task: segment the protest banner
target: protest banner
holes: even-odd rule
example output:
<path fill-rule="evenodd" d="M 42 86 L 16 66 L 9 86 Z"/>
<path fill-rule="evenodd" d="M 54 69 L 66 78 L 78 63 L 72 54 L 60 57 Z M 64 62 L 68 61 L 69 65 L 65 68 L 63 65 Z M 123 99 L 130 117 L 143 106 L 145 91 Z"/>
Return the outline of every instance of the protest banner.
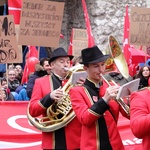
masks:
<path fill-rule="evenodd" d="M 2 6 L 7 3 L 7 0 L 1 0 L 0 2 L 0 6 Z"/>
<path fill-rule="evenodd" d="M 131 8 L 130 23 L 130 28 L 129 41 L 130 45 L 149 46 L 150 46 L 150 35 L 149 37 L 150 29 L 150 8 L 145 8 L 133 7 Z"/>
<path fill-rule="evenodd" d="M 2 114 L 1 112 L 0 116 L 3 121 L 0 122 L 0 127 L 1 125 L 0 132 L 0 150 L 41 150 L 41 144 L 42 136 L 41 132 L 34 127 L 30 124 L 27 118 L 26 112 L 28 104 L 28 101 L 0 101 L 0 107 Z"/>
<path fill-rule="evenodd" d="M 21 50 L 18 50 L 17 40 L 14 21 L 13 15 L 6 15 L 4 16 L 0 16 L 0 29 L 1 27 L 0 32 L 1 30 L 0 35 L 0 63 L 4 63 L 2 64 L 9 63 L 16 63 L 21 62 L 22 58 L 21 53 L 22 55 Z"/>
<path fill-rule="evenodd" d="M 28 119 L 27 118 L 26 112 L 28 105 L 29 101 L 0 101 L 0 108 L 2 113 L 0 113 L 0 117 L 2 121 L 0 123 L 1 128 L 0 129 L 0 150 L 41 150 L 42 136 L 41 131 L 37 129 L 29 123 Z M 131 150 L 135 149 L 142 150 L 142 140 L 135 137 L 132 133 L 130 126 L 130 120 L 124 117 L 120 114 L 119 116 L 118 125 L 119 133 L 120 133 L 123 144 L 125 146 L 125 150 Z"/>
<path fill-rule="evenodd" d="M 20 23 L 19 42 L 20 45 L 26 45 L 39 46 L 54 47 L 58 47 L 59 43 L 60 36 L 61 30 L 62 21 L 63 17 L 64 3 L 60 2 L 55 2 L 36 0 L 23 0 L 21 14 Z"/>
<path fill-rule="evenodd" d="M 76 56 L 80 56 L 81 54 L 81 50 L 88 47 L 88 43 L 87 30 L 85 29 L 78 29 L 74 28 L 73 31 L 73 43 L 72 41 L 73 45 L 73 55 Z"/>

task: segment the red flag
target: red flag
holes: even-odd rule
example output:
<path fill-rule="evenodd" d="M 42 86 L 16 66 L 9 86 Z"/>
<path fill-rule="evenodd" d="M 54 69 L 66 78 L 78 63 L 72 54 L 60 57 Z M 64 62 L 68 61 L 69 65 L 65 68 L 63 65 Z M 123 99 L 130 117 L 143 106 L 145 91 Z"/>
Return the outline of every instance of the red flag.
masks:
<path fill-rule="evenodd" d="M 90 21 L 89 18 L 86 5 L 85 0 L 82 0 L 82 2 L 84 13 L 86 26 L 88 37 L 88 47 L 91 47 L 95 45 L 93 35 L 91 29 Z"/>
<path fill-rule="evenodd" d="M 29 57 L 34 57 L 38 58 L 38 52 L 35 46 L 28 46 L 29 52 Z"/>
<path fill-rule="evenodd" d="M 21 83 L 23 84 L 27 82 L 28 80 L 29 72 L 27 66 L 28 65 L 25 65 L 22 78 Z"/>
<path fill-rule="evenodd" d="M 124 50 L 123 50 L 126 61 L 128 66 L 129 72 L 130 75 L 133 76 L 133 72 L 135 72 L 134 69 L 132 62 L 132 59 L 130 50 L 130 46 L 128 42 L 129 38 L 129 23 L 130 25 L 129 21 L 128 6 L 127 4 L 126 6 L 126 11 L 124 19 L 124 41 L 123 46 Z"/>
<path fill-rule="evenodd" d="M 22 0 L 8 0 L 8 11 L 10 15 L 11 13 L 14 17 L 15 24 L 19 24 L 20 22 L 20 16 L 22 4 Z"/>
<path fill-rule="evenodd" d="M 38 58 L 38 52 L 35 46 L 28 46 L 29 51 L 26 56 L 26 60 L 31 58 L 32 57 Z M 21 84 L 22 82 L 22 84 L 27 82 L 28 81 L 28 77 L 30 73 L 32 73 L 30 70 L 28 64 L 27 66 L 27 62 L 25 65 L 23 74 Z"/>
<path fill-rule="evenodd" d="M 73 34 L 74 30 L 72 29 L 70 40 L 68 52 L 68 55 L 73 55 L 72 52 L 73 54 L 72 50 L 73 46 L 73 40 L 72 42 L 73 38 Z"/>
<path fill-rule="evenodd" d="M 128 42 L 129 38 L 129 20 L 128 9 L 128 5 L 126 5 L 126 13 L 124 19 L 124 44 L 123 42 L 124 50 L 124 55 L 128 65 L 130 62 L 131 64 L 130 60 L 131 62 L 130 58 L 131 60 L 131 54 L 129 50 L 129 46 L 130 47 Z"/>
<path fill-rule="evenodd" d="M 124 50 L 124 54 L 126 61 L 128 65 L 129 73 L 129 75 L 133 77 L 136 73 L 137 68 L 138 64 L 138 63 L 133 62 L 132 57 L 133 57 L 132 55 L 132 51 L 134 47 L 135 46 L 131 45 L 133 46 L 129 45 L 128 41 L 129 39 L 129 25 L 130 25 L 129 21 L 128 6 L 127 4 L 126 7 L 126 13 L 124 19 L 124 44 L 123 42 Z M 143 47 L 139 48 L 142 49 L 142 48 Z"/>

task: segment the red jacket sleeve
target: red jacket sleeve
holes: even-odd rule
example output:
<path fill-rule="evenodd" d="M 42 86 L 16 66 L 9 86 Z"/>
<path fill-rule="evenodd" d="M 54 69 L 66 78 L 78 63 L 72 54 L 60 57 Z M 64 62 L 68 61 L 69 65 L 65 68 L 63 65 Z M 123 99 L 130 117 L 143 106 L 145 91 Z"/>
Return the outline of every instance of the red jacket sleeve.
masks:
<path fill-rule="evenodd" d="M 131 125 L 131 129 L 133 133 L 136 137 L 141 138 L 145 137 L 146 135 L 150 135 L 150 111 L 149 113 L 150 109 L 150 102 L 149 104 L 148 100 L 150 96 L 150 94 L 149 90 L 147 90 L 148 92 L 145 91 L 135 92 L 131 94 L 131 103 L 130 108 L 131 112 L 130 119 Z"/>
<path fill-rule="evenodd" d="M 46 113 L 46 109 L 55 101 L 51 100 L 50 95 L 50 86 L 47 82 L 47 78 L 42 77 L 42 78 L 37 79 L 35 80 L 35 84 L 33 90 L 32 96 L 29 104 L 29 112 L 32 117 L 37 117 Z M 45 84 L 45 85 L 42 84 L 46 83 Z"/>
<path fill-rule="evenodd" d="M 95 109 L 92 101 L 93 100 L 89 101 L 90 97 L 87 96 L 87 93 L 86 95 L 83 87 L 75 87 L 71 89 L 70 90 L 70 96 L 72 104 L 72 106 L 80 123 L 86 126 L 90 126 L 94 123 L 95 123 L 96 120 L 98 120 L 98 118 L 102 115 L 98 113 L 100 112 L 94 111 L 97 109 L 95 104 Z M 99 107 L 100 111 L 106 111 L 108 106 L 106 108 L 106 110 L 101 110 Z M 105 103 L 104 100 L 103 103 Z M 106 105 L 108 104 L 104 104 Z"/>

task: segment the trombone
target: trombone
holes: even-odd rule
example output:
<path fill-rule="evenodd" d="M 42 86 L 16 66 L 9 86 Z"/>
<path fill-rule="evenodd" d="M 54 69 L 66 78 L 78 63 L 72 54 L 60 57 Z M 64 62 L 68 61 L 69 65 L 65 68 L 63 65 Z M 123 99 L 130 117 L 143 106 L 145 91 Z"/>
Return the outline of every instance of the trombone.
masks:
<path fill-rule="evenodd" d="M 109 43 L 108 48 L 112 58 L 117 68 L 124 78 L 127 79 L 129 78 L 129 72 L 127 64 L 121 49 L 120 46 L 115 38 L 114 38 L 111 34 L 108 39 L 109 39 Z M 121 98 L 117 100 L 116 100 L 123 109 L 127 114 L 129 117 L 130 115 L 130 109 L 128 105 L 126 104 L 122 98 Z M 108 86 L 112 86 L 103 75 L 101 75 L 102 79 L 106 82 Z M 112 79 L 111 82 L 115 85 L 117 85 Z M 107 61 L 106 64 L 107 66 Z"/>
<path fill-rule="evenodd" d="M 128 105 L 126 104 L 122 98 L 118 98 L 120 99 L 116 99 L 116 100 L 120 106 L 121 106 L 128 116 L 130 116 L 130 109 Z M 102 79 L 106 82 L 108 86 L 112 86 L 106 79 L 103 75 L 101 75 Z M 117 85 L 112 79 L 111 82 L 115 85 Z"/>

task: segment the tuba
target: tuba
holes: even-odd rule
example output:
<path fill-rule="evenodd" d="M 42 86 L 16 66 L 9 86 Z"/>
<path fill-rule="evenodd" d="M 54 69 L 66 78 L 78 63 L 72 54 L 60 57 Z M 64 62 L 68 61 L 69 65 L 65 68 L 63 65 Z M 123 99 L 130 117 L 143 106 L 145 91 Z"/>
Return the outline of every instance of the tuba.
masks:
<path fill-rule="evenodd" d="M 107 51 L 108 49 L 111 56 L 106 62 L 106 69 L 109 66 L 111 66 L 112 69 L 113 64 L 114 62 L 114 64 L 122 75 L 126 80 L 129 78 L 129 72 L 127 64 L 121 49 L 120 46 L 115 38 L 111 35 L 110 35 L 108 39 L 109 39 L 109 45 Z M 129 117 L 130 115 L 130 109 L 128 105 L 126 104 L 122 98 L 116 100 L 118 103 L 123 109 L 127 114 Z M 109 85 L 107 86 L 111 86 L 111 85 L 103 75 L 101 75 L 102 79 Z M 110 81 L 115 85 L 117 85 L 114 81 Z"/>
<path fill-rule="evenodd" d="M 36 118 L 34 118 L 30 115 L 29 110 L 29 106 L 28 104 L 27 113 L 27 117 L 30 123 L 35 127 L 43 132 L 51 132 L 59 129 L 65 126 L 74 119 L 75 115 L 74 111 L 73 111 L 69 95 L 68 93 L 69 93 L 70 88 L 74 86 L 72 83 L 72 77 L 73 73 L 81 71 L 83 71 L 83 65 L 79 65 L 81 64 L 74 66 L 70 68 L 66 77 L 68 78 L 69 76 L 69 79 L 66 84 L 62 87 L 62 89 L 64 93 L 64 95 L 62 99 L 53 103 L 47 110 L 46 115 L 46 117 Z"/>

